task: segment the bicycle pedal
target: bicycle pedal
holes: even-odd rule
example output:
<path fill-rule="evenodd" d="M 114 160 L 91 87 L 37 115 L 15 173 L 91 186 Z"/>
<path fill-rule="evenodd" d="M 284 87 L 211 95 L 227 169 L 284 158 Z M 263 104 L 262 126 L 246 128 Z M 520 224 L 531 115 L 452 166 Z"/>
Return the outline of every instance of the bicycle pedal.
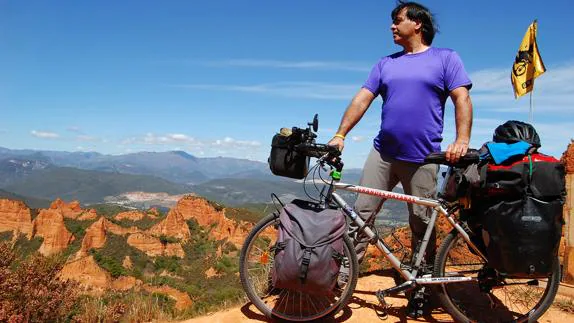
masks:
<path fill-rule="evenodd" d="M 377 290 L 375 294 L 381 306 L 385 309 L 389 308 L 389 306 L 387 302 L 385 300 L 385 294 L 384 290 Z"/>

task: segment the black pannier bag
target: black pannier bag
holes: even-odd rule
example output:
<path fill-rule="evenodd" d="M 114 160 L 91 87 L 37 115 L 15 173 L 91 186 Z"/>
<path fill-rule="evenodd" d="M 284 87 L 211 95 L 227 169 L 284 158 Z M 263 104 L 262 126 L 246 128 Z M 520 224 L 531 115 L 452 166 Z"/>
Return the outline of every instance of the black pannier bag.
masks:
<path fill-rule="evenodd" d="M 315 203 L 297 199 L 284 206 L 279 215 L 280 222 L 272 271 L 272 279 L 274 287 L 294 290 L 313 295 L 331 295 L 336 283 L 343 258 L 343 251 L 344 245 L 343 236 L 346 231 L 346 223 L 343 213 L 337 209 L 324 208 Z"/>
<path fill-rule="evenodd" d="M 511 159 L 499 165 L 488 163 L 480 166 L 481 182 L 472 203 L 475 214 L 480 216 L 489 264 L 503 274 L 520 277 L 543 277 L 549 274 L 558 251 L 563 221 L 562 215 L 565 192 L 565 173 L 563 164 L 553 157 L 535 153 Z"/>
<path fill-rule="evenodd" d="M 285 132 L 283 128 L 282 131 L 273 136 L 270 156 L 268 160 L 271 172 L 276 175 L 290 178 L 301 179 L 307 175 L 309 163 L 309 157 L 301 154 L 294 150 L 294 146 L 301 143 L 299 138 L 291 134 L 290 128 Z"/>

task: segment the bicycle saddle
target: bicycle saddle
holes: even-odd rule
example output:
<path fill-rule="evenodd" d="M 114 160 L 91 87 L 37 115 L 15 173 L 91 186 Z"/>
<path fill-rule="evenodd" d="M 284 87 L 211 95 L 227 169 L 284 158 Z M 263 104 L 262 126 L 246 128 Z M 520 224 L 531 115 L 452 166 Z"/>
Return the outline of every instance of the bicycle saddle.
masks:
<path fill-rule="evenodd" d="M 458 168 L 462 168 L 470 165 L 478 163 L 480 160 L 480 155 L 478 150 L 474 149 L 468 149 L 467 153 L 463 156 L 455 163 L 451 163 L 446 160 L 446 151 L 440 152 L 432 153 L 427 156 L 424 161 L 426 163 L 442 164 Z"/>

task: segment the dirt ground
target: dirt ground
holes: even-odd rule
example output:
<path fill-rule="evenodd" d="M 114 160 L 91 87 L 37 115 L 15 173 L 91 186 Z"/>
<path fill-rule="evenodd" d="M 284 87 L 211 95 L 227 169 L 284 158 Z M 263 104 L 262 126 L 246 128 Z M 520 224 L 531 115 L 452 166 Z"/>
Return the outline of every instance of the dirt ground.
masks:
<path fill-rule="evenodd" d="M 380 289 L 384 289 L 394 285 L 393 278 L 376 274 L 372 274 L 360 278 L 353 296 L 349 304 L 331 320 L 321 320 L 325 322 L 355 322 L 359 323 L 370 322 L 386 322 L 390 323 L 417 322 L 431 322 L 435 323 L 448 322 L 453 322 L 452 317 L 440 308 L 434 309 L 430 315 L 414 320 L 406 318 L 405 311 L 407 300 L 403 295 L 385 298 L 391 307 L 385 313 L 381 313 L 381 308 L 374 293 Z M 250 302 L 240 307 L 215 313 L 205 316 L 183 321 L 187 323 L 198 323 L 203 322 L 207 323 L 248 322 L 269 322 Z M 538 322 L 574 322 L 574 313 L 568 313 L 560 310 L 553 305 Z M 566 297 L 574 298 L 574 287 L 568 286 L 561 286 L 557 299 Z"/>

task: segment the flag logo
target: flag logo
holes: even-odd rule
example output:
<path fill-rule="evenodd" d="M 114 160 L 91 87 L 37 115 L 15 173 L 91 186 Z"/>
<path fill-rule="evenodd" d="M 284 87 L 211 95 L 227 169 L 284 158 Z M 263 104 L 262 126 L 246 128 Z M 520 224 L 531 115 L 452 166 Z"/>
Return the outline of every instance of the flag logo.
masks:
<path fill-rule="evenodd" d="M 536 43 L 537 23 L 535 20 L 528 28 L 520 46 L 513 65 L 511 76 L 511 80 L 514 90 L 515 97 L 517 98 L 533 90 L 534 83 L 534 79 L 544 73 L 546 69 L 543 63 Z"/>

